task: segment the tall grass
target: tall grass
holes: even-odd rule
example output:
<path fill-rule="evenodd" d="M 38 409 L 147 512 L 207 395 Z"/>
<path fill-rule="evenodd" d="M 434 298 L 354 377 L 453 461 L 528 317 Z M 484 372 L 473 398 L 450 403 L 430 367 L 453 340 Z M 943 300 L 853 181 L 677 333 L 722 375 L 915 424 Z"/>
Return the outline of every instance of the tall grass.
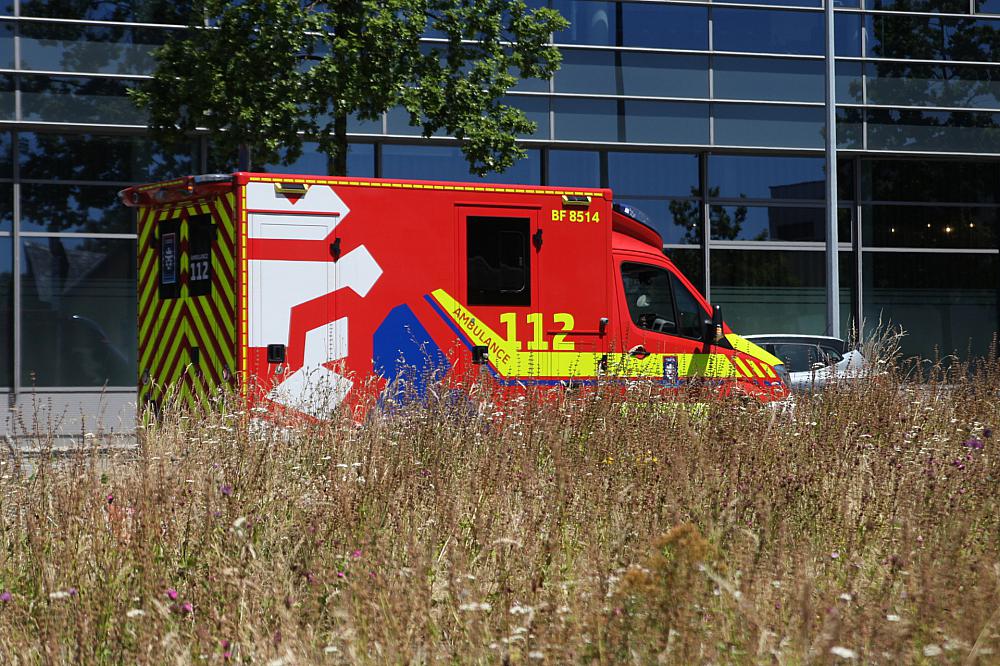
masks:
<path fill-rule="evenodd" d="M 322 424 L 267 426 L 226 399 L 198 414 L 171 407 L 141 430 L 136 452 L 5 459 L 0 487 L 0 654 L 4 663 L 759 663 L 1000 663 L 1000 433 L 1000 365 L 991 361 L 914 384 L 895 371 L 800 398 L 793 409 L 778 410 L 740 399 L 709 401 L 704 409 L 684 409 L 658 401 L 647 386 L 523 398 L 497 406 L 482 392 L 468 402 L 448 399 L 373 413 L 362 425 L 343 413 Z"/>

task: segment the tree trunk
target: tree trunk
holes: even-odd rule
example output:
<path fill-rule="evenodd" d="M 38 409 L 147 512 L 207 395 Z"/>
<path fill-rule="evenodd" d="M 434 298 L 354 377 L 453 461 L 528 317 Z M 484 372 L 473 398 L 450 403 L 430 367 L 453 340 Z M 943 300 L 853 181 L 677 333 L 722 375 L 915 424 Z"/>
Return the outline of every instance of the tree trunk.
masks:
<path fill-rule="evenodd" d="M 240 143 L 238 150 L 238 171 L 250 171 L 252 167 L 252 149 L 247 143 Z"/>
<path fill-rule="evenodd" d="M 341 176 L 347 176 L 347 154 L 348 150 L 347 133 L 347 114 L 338 114 L 334 120 L 334 140 L 336 151 L 330 164 L 330 175 Z"/>

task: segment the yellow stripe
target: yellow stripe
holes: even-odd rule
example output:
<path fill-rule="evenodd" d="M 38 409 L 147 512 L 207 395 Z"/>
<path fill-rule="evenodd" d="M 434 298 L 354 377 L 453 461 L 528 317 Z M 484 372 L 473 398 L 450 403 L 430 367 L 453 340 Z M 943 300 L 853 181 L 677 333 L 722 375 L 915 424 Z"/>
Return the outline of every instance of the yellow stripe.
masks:
<path fill-rule="evenodd" d="M 194 297 L 188 305 L 188 311 L 198 333 L 203 340 L 213 340 L 215 336 L 212 335 L 210 327 L 203 322 L 198 310 L 193 303 Z M 207 356 L 216 368 L 221 365 L 212 345 L 200 344 L 192 346 L 198 346 L 203 356 Z M 192 343 L 199 342 L 195 337 L 192 331 Z"/>
<path fill-rule="evenodd" d="M 241 194 L 241 232 L 240 237 L 242 262 L 241 281 L 241 301 L 240 323 L 242 335 L 241 354 L 242 359 L 240 371 L 246 377 L 249 372 L 248 353 L 248 271 L 247 238 L 248 233 L 247 222 L 247 214 L 246 187 L 241 187 Z M 244 381 L 241 385 L 243 394 L 246 395 L 246 387 L 248 382 Z"/>
<path fill-rule="evenodd" d="M 752 375 L 750 371 L 743 362 L 738 356 L 734 356 L 733 359 L 734 364 L 736 365 L 745 377 L 751 377 Z"/>
<path fill-rule="evenodd" d="M 611 376 L 661 378 L 664 374 L 664 360 L 668 357 L 677 359 L 679 377 L 735 378 L 739 376 L 726 354 L 651 354 L 641 360 L 624 353 L 606 354 L 601 352 L 543 351 L 519 351 L 516 342 L 509 342 L 480 321 L 460 303 L 443 290 L 439 289 L 431 294 L 455 325 L 477 345 L 484 345 L 490 349 L 490 362 L 500 375 L 507 378 L 566 377 L 590 378 L 600 375 L 602 360 L 607 357 L 607 374 Z"/>
<path fill-rule="evenodd" d="M 758 365 L 753 360 L 748 358 L 746 362 L 752 369 L 756 375 L 760 378 L 764 378 L 765 376 Z"/>
<path fill-rule="evenodd" d="M 770 378 L 777 378 L 776 374 L 773 370 L 771 366 L 763 363 L 760 363 L 764 370 Z"/>

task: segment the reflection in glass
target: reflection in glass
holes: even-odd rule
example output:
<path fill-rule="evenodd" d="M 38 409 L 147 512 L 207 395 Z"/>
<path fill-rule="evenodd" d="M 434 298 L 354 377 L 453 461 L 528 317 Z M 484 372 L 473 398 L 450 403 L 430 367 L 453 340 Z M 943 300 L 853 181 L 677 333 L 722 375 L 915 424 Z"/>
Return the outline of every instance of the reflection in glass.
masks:
<path fill-rule="evenodd" d="M 901 341 L 903 354 L 929 357 L 956 353 L 965 358 L 970 353 L 975 356 L 985 354 L 998 327 L 997 316 L 998 255 L 972 254 L 931 254 L 864 252 L 863 293 L 864 314 L 869 331 L 880 322 L 903 327 L 907 334 Z"/>
<path fill-rule="evenodd" d="M 869 205 L 863 207 L 862 218 L 864 244 L 868 247 L 908 247 L 997 248 L 997 230 L 1000 225 L 1000 207 L 917 206 Z"/>
<path fill-rule="evenodd" d="M 715 120 L 715 140 L 717 145 L 776 147 L 821 148 L 823 143 L 824 110 L 820 107 L 765 106 L 736 104 L 716 104 L 714 108 Z"/>
<path fill-rule="evenodd" d="M 10 75 L 0 74 L 0 120 L 14 120 L 16 111 L 15 95 L 14 91 L 13 76 Z"/>
<path fill-rule="evenodd" d="M 561 140 L 572 140 L 614 142 L 619 140 L 618 113 L 618 102 L 614 100 L 596 99 L 570 99 L 557 97 L 552 100 L 554 115 L 554 138 Z"/>
<path fill-rule="evenodd" d="M 731 99 L 794 101 L 819 102 L 824 100 L 824 62 L 817 60 L 797 60 L 765 58 L 716 56 L 713 61 L 714 69 L 714 89 L 716 98 Z"/>
<path fill-rule="evenodd" d="M 824 54 L 823 13 L 754 9 L 716 8 L 713 13 L 714 47 L 718 51 L 757 52 L 812 55 Z"/>
<path fill-rule="evenodd" d="M 736 240 L 802 242 L 823 242 L 826 238 L 825 207 L 777 206 L 713 205 L 710 209 L 710 226 L 713 240 Z M 849 208 L 838 208 L 838 242 L 849 242 L 851 238 L 851 212 Z"/>
<path fill-rule="evenodd" d="M 192 4 L 189 0 L 120 0 L 113 2 L 102 0 L 78 0 L 71 2 L 54 2 L 50 0 L 21 0 L 20 11 L 23 16 L 131 22 L 175 24 L 186 25 Z"/>
<path fill-rule="evenodd" d="M 116 233 L 135 233 L 134 210 L 123 206 L 117 198 L 120 187 L 44 184 L 26 184 L 21 184 L 21 231 Z"/>
<path fill-rule="evenodd" d="M 135 107 L 126 95 L 126 91 L 134 82 L 117 79 L 29 75 L 21 75 L 23 119 L 56 122 L 146 125 L 146 113 Z"/>
<path fill-rule="evenodd" d="M 7 132 L 0 132 L 0 178 L 11 178 L 13 175 L 12 139 L 11 134 Z"/>
<path fill-rule="evenodd" d="M 837 12 L 835 16 L 835 56 L 861 56 L 861 15 L 854 13 L 843 13 Z M 852 0 L 850 6 L 857 6 L 857 0 Z M 839 2 L 835 1 L 835 6 L 842 6 Z M 843 6 L 848 6 L 846 2 Z"/>
<path fill-rule="evenodd" d="M 709 155 L 708 160 L 708 178 L 713 197 L 795 200 L 825 200 L 825 162 L 824 158 L 801 157 L 727 155 Z M 838 187 L 840 199 L 853 199 L 853 163 L 849 160 L 842 160 L 838 166 Z"/>
<path fill-rule="evenodd" d="M 162 29 L 136 28 L 121 26 L 83 26 L 76 24 L 44 23 L 24 22 L 21 26 L 20 55 L 22 69 L 35 70 L 127 74 L 151 74 L 155 68 L 155 61 L 152 52 L 167 40 L 171 33 Z"/>
<path fill-rule="evenodd" d="M 761 4 L 778 6 L 799 7 L 822 7 L 822 0 L 754 0 L 752 4 Z M 714 0 L 720 3 L 741 3 L 746 4 L 745 0 Z"/>
<path fill-rule="evenodd" d="M 13 22 L 0 22 L 0 68 L 9 69 L 14 69 L 14 53 Z"/>
<path fill-rule="evenodd" d="M 549 150 L 547 157 L 548 172 L 546 181 L 546 185 L 556 185 L 580 187 L 601 187 L 601 182 L 599 153 L 595 151 Z"/>
<path fill-rule="evenodd" d="M 467 163 L 459 148 L 450 146 L 384 145 L 382 149 L 382 170 L 381 177 L 388 178 L 477 182 L 540 184 L 540 154 L 538 149 L 528 149 L 526 158 L 515 163 L 507 172 L 500 174 L 492 174 L 480 179 L 470 173 Z"/>
<path fill-rule="evenodd" d="M 11 386 L 13 382 L 13 311 L 13 276 L 12 253 L 12 241 L 10 237 L 0 238 L 0 386 Z"/>
<path fill-rule="evenodd" d="M 713 249 L 710 254 L 710 264 L 712 287 L 712 302 L 722 306 L 726 322 L 741 334 L 766 333 L 790 333 L 815 334 L 824 332 L 826 323 L 825 256 L 823 252 L 738 250 Z"/>
<path fill-rule="evenodd" d="M 905 150 L 989 153 L 1000 152 L 1000 113 L 953 111 L 926 111 L 907 109 L 882 109 L 874 108 L 868 110 L 868 148 L 876 150 Z"/>
<path fill-rule="evenodd" d="M 864 113 L 863 109 L 855 107 L 838 107 L 836 113 L 837 140 L 838 148 L 845 149 L 861 149 L 863 145 L 863 136 L 864 130 L 863 117 Z"/>
<path fill-rule="evenodd" d="M 974 0 L 975 11 L 986 14 L 1000 14 L 1000 0 Z"/>
<path fill-rule="evenodd" d="M 521 110 L 525 115 L 527 119 L 537 125 L 534 134 L 519 134 L 518 138 L 550 139 L 549 97 L 536 96 L 507 95 L 501 99 L 501 103 Z"/>
<path fill-rule="evenodd" d="M 1000 67 L 902 62 L 880 62 L 866 64 L 867 90 L 869 103 L 884 105 L 961 107 L 976 108 L 1000 108 Z"/>
<path fill-rule="evenodd" d="M 13 221 L 13 203 L 14 199 L 13 190 L 13 185 L 9 183 L 0 183 L 0 231 L 11 232 Z"/>
<path fill-rule="evenodd" d="M 708 56 L 695 56 L 653 53 L 563 49 L 564 60 L 555 76 L 555 92 L 590 94 L 675 97 L 708 97 Z"/>
<path fill-rule="evenodd" d="M 1000 21 L 983 19 L 910 15 L 866 15 L 867 55 L 882 58 L 968 61 L 973 62 L 994 62 L 998 59 L 997 48 L 997 34 L 1000 29 Z"/>
<path fill-rule="evenodd" d="M 701 240 L 702 225 L 701 220 L 701 202 L 696 199 L 672 199 L 660 196 L 619 195 L 616 191 L 615 201 L 637 209 L 647 215 L 651 224 L 660 235 L 666 244 L 699 244 Z"/>
<path fill-rule="evenodd" d="M 319 150 L 318 142 L 304 142 L 302 153 L 297 160 L 288 165 L 283 165 L 279 163 L 259 166 L 255 165 L 253 170 L 267 173 L 276 173 L 318 175 L 331 175 L 331 165 L 328 156 Z M 347 175 L 361 177 L 374 177 L 374 144 L 348 144 L 347 167 Z"/>
<path fill-rule="evenodd" d="M 555 34 L 555 43 L 702 50 L 708 48 L 708 35 L 707 7 L 658 4 L 641 2 L 605 2 L 589 0 L 554 0 L 552 6 L 571 22 L 569 28 Z"/>
<path fill-rule="evenodd" d="M 623 140 L 634 143 L 665 144 L 703 144 L 709 141 L 708 104 L 627 100 L 624 106 L 625 134 Z"/>
<path fill-rule="evenodd" d="M 21 246 L 21 320 L 22 362 L 21 381 L 24 386 L 134 386 L 136 381 L 136 262 L 136 240 L 110 239 L 47 238 L 23 238 Z"/>
<path fill-rule="evenodd" d="M 19 165 L 22 178 L 31 179 L 87 180 L 102 182 L 150 182 L 188 175 L 196 170 L 198 149 L 197 142 L 191 141 L 185 146 L 172 150 L 163 147 L 144 137 L 111 135 L 38 133 L 22 131 L 19 135 Z"/>
<path fill-rule="evenodd" d="M 667 256 L 700 293 L 704 294 L 705 290 L 704 269 L 704 263 L 701 249 L 684 249 L 670 248 L 664 251 Z"/>
<path fill-rule="evenodd" d="M 969 10 L 969 3 L 965 0 L 864 0 L 864 8 L 874 10 L 890 10 L 929 13 L 953 13 L 966 14 Z"/>
<path fill-rule="evenodd" d="M 608 153 L 609 186 L 617 195 L 666 197 L 673 196 L 680 197 L 699 196 L 699 174 L 698 157 L 692 154 L 638 153 L 613 151 Z"/>
<path fill-rule="evenodd" d="M 1000 163 L 994 161 L 942 160 L 869 159 L 861 161 L 861 200 L 866 201 L 908 201 L 962 203 L 1000 203 Z"/>

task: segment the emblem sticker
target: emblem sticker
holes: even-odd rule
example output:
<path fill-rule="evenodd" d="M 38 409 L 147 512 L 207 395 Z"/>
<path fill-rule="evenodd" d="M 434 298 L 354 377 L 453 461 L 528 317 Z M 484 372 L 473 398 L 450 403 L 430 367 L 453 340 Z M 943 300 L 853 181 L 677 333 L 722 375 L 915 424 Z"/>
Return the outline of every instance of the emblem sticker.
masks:
<path fill-rule="evenodd" d="M 665 382 L 672 384 L 678 384 L 678 360 L 676 356 L 665 356 L 663 359 L 663 378 Z"/>

